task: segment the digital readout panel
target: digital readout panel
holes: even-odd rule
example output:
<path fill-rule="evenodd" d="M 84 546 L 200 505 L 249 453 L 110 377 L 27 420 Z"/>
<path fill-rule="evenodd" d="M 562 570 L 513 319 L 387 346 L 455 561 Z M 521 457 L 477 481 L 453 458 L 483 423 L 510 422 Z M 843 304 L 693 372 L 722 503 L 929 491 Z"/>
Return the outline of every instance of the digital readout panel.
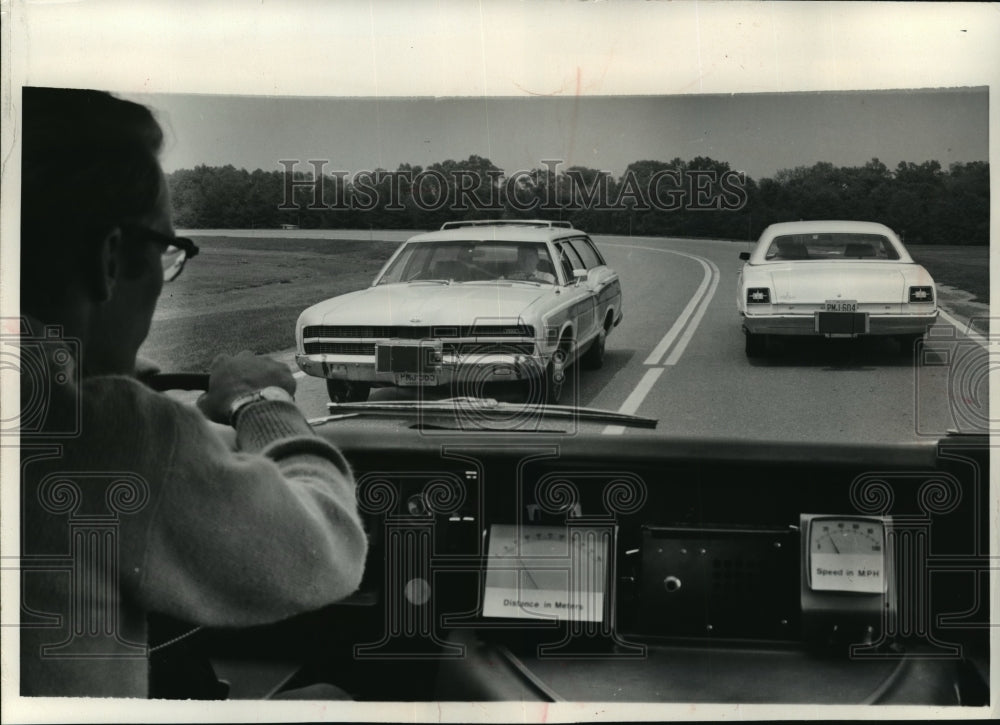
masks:
<path fill-rule="evenodd" d="M 526 526 L 494 524 L 490 528 L 483 610 L 483 617 L 527 619 L 553 619 L 567 621 L 603 621 L 607 581 L 607 566 L 613 531 L 610 527 L 562 526 Z"/>
<path fill-rule="evenodd" d="M 887 581 L 885 561 L 885 528 L 883 523 L 876 519 L 841 517 L 818 517 L 812 519 L 809 526 L 808 569 L 810 588 L 815 591 L 835 591 L 878 594 L 886 591 Z"/>

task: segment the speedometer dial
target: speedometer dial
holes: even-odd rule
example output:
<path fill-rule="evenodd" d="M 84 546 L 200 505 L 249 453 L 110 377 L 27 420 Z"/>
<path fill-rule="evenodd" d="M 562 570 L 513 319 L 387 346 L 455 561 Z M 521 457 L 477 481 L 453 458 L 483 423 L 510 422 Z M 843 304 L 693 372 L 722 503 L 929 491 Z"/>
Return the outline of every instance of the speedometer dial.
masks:
<path fill-rule="evenodd" d="M 811 520 L 809 531 L 809 564 L 808 568 L 810 588 L 815 591 L 838 591 L 864 593 L 883 593 L 886 587 L 885 546 L 885 528 L 881 520 L 860 518 L 832 518 L 819 517 Z"/>

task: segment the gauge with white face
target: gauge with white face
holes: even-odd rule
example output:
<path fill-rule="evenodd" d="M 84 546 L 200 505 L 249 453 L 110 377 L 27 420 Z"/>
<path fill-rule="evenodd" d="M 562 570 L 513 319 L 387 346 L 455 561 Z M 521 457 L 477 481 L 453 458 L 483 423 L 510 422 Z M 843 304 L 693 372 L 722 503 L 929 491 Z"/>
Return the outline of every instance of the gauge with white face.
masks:
<path fill-rule="evenodd" d="M 483 604 L 483 616 L 525 619 L 555 619 L 598 622 L 603 620 L 608 558 L 612 550 L 612 531 L 610 527 L 568 526 L 542 526 L 493 524 L 490 529 L 490 536 Z"/>
<path fill-rule="evenodd" d="M 810 588 L 815 591 L 837 591 L 861 593 L 882 593 L 886 591 L 887 577 L 885 562 L 885 528 L 883 522 L 877 519 L 845 517 L 818 517 L 812 519 L 809 526 L 808 569 Z"/>

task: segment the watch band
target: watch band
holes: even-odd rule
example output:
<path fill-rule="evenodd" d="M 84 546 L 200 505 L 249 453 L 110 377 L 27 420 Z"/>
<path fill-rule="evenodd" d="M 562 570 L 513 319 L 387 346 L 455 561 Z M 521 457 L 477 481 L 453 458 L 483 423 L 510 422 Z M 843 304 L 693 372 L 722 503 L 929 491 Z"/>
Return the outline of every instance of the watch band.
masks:
<path fill-rule="evenodd" d="M 235 427 L 239 415 L 246 408 L 255 403 L 263 401 L 275 401 L 294 402 L 294 398 L 289 392 L 282 388 L 277 386 L 269 386 L 262 389 L 250 392 L 239 396 L 230 404 L 229 413 L 229 421 L 231 426 Z"/>

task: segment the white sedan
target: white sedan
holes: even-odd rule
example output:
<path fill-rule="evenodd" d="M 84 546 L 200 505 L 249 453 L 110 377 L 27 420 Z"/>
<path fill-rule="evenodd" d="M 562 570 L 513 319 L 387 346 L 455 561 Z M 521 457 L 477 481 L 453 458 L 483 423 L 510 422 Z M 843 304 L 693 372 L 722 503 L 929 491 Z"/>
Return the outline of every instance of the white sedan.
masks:
<path fill-rule="evenodd" d="M 798 336 L 853 337 L 872 335 L 896 337 L 904 352 L 912 351 L 914 343 L 938 317 L 935 283 L 927 271 L 913 260 L 895 233 L 883 224 L 851 221 L 806 221 L 775 224 L 765 229 L 752 253 L 739 254 L 746 262 L 739 275 L 737 305 L 745 335 L 747 357 L 763 354 L 770 336 Z"/>
<path fill-rule="evenodd" d="M 320 302 L 301 313 L 296 326 L 297 364 L 307 374 L 325 378 L 332 402 L 353 402 L 367 399 L 371 387 L 452 385 L 452 396 L 481 396 L 483 382 L 527 381 L 530 400 L 560 403 L 565 369 L 579 359 L 589 368 L 602 366 L 606 337 L 622 319 L 622 293 L 618 275 L 607 265 L 592 239 L 566 222 L 522 220 L 447 222 L 440 231 L 418 235 L 403 243 L 368 288 Z"/>

